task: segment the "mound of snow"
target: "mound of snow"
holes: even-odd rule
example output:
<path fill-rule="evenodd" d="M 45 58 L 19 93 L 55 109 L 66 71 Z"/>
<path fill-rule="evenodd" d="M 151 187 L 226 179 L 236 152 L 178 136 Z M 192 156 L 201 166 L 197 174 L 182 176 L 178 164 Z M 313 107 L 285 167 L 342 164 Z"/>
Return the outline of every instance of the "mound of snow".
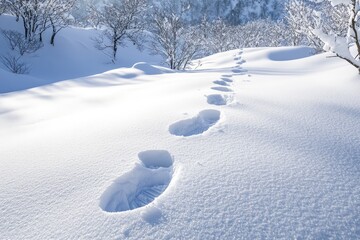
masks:
<path fill-rule="evenodd" d="M 165 73 L 169 73 L 174 72 L 169 69 L 163 67 L 155 66 L 149 64 L 145 62 L 140 62 L 133 65 L 132 68 L 137 69 L 143 72 L 147 75 L 155 75 Z"/>
<path fill-rule="evenodd" d="M 0 94 L 3 93 L 7 93 L 15 91 L 23 90 L 47 84 L 48 82 L 44 80 L 26 75 L 21 75 L 12 73 L 7 71 L 0 68 Z"/>
<path fill-rule="evenodd" d="M 287 48 L 283 48 L 277 49 L 269 53 L 268 58 L 273 61 L 286 61 L 295 60 L 299 59 L 306 58 L 313 55 L 314 54 L 314 50 L 313 48 L 305 47 L 289 47 Z"/>

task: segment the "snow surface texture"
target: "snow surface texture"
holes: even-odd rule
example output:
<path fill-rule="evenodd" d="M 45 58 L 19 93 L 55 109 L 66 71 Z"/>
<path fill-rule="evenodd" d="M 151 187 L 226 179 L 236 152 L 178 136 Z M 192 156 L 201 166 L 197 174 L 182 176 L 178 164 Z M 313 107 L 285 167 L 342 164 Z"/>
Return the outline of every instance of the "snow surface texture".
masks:
<path fill-rule="evenodd" d="M 287 51 L 292 54 L 292 48 L 260 48 L 229 51 L 201 59 L 202 65 L 200 69 L 146 76 L 140 69 L 121 69 L 98 75 L 49 85 L 24 91 L 0 95 L 0 232 L 3 239 L 360 239 L 360 234 L 360 100 L 360 83 L 356 69 L 342 61 L 324 54 L 287 61 L 276 61 L 269 58 L 273 53 Z M 158 183 L 168 185 L 165 191 L 145 206 L 122 212 L 104 211 L 104 194 L 108 192 L 112 200 L 117 189 L 123 189 L 126 180 L 154 183 L 160 175 Z M 180 121 L 196 118 L 203 111 L 208 109 L 220 112 L 220 120 L 202 134 L 190 137 L 177 137 L 169 133 L 169 126 Z M 231 95 L 238 104 L 217 105 L 209 104 L 207 96 L 214 94 Z M 217 86 L 212 82 L 224 78 L 230 79 L 232 92 L 220 92 L 210 88 Z M 168 157 L 153 157 L 146 149 L 164 149 L 174 156 L 172 166 Z M 134 155 L 144 151 L 146 158 L 139 156 L 140 162 L 134 168 Z M 145 188 L 132 186 L 132 192 L 139 192 Z M 145 181 L 140 172 L 148 176 Z M 121 205 L 121 201 L 117 198 L 116 203 Z"/>

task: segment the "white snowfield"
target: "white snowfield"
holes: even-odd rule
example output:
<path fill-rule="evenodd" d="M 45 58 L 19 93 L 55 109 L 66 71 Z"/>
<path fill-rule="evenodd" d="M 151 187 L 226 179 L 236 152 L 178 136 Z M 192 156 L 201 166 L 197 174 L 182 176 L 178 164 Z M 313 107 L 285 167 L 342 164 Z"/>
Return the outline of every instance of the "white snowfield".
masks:
<path fill-rule="evenodd" d="M 218 54 L 202 59 L 200 67 L 186 72 L 174 72 L 141 63 L 132 68 L 124 68 L 89 77 L 61 82 L 28 90 L 0 95 L 0 239 L 360 239 L 360 80 L 356 70 L 343 61 L 335 58 L 326 58 L 329 54 L 310 56 L 308 48 L 266 48 L 238 50 Z"/>

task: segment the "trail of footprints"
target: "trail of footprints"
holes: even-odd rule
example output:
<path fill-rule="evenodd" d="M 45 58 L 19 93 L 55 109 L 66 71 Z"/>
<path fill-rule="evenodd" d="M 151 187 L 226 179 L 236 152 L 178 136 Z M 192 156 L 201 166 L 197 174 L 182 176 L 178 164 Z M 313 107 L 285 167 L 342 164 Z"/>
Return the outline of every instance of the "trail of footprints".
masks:
<path fill-rule="evenodd" d="M 139 162 L 135 164 L 133 169 L 116 179 L 105 191 L 100 198 L 100 207 L 103 211 L 110 212 L 121 212 L 140 208 L 150 204 L 166 190 L 172 180 L 174 172 L 173 165 L 174 159 L 168 151 L 164 150 L 150 150 L 138 153 Z M 201 134 L 207 131 L 219 121 L 221 117 L 221 111 L 213 109 L 207 109 L 201 111 L 194 117 L 176 122 L 170 125 L 168 130 L 172 135 L 184 137 L 188 137 Z M 214 85 L 211 89 L 220 93 L 206 95 L 207 103 L 211 105 L 220 106 L 227 105 L 233 102 L 234 98 L 233 94 L 228 94 L 234 91 L 230 87 L 233 75 L 223 75 L 220 80 L 213 81 Z M 245 62 L 240 56 L 242 52 L 234 58 L 237 64 L 232 71 L 235 74 L 240 74 L 246 71 L 241 69 L 240 65 Z"/>

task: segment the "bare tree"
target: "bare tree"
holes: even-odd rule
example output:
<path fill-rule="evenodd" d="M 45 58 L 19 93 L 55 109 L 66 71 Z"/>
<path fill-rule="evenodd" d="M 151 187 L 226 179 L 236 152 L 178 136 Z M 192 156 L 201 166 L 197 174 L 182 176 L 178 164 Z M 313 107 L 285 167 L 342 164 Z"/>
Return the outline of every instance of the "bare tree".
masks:
<path fill-rule="evenodd" d="M 200 44 L 198 32 L 195 27 L 186 24 L 182 16 L 186 10 L 186 6 L 178 6 L 176 1 L 167 1 L 160 7 L 156 5 L 150 15 L 154 18 L 149 27 L 151 34 L 150 39 L 150 49 L 152 53 L 162 56 L 171 69 L 184 69 L 200 50 Z"/>
<path fill-rule="evenodd" d="M 143 11 L 146 5 L 146 0 L 114 0 L 104 5 L 101 10 L 93 9 L 96 14 L 93 15 L 99 17 L 99 22 L 105 29 L 102 35 L 101 35 L 95 39 L 96 47 L 101 50 L 111 49 L 112 53 L 111 56 L 114 63 L 117 58 L 118 47 L 123 44 L 125 39 L 128 38 L 135 42 L 136 42 L 136 38 L 142 29 L 140 13 Z"/>

